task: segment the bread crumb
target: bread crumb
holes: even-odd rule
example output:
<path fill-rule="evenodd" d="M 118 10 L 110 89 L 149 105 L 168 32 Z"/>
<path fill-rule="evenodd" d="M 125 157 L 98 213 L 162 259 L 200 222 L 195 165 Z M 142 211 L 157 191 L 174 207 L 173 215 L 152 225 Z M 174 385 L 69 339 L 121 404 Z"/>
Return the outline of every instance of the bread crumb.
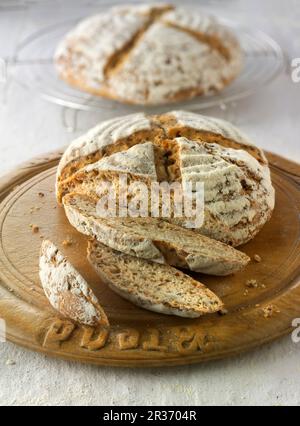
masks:
<path fill-rule="evenodd" d="M 265 289 L 266 287 L 266 285 L 264 284 L 259 284 L 256 279 L 251 279 L 246 281 L 246 287 L 251 288 L 260 288 Z"/>
<path fill-rule="evenodd" d="M 278 313 L 280 313 L 280 310 L 274 305 L 269 305 L 262 309 L 264 317 L 265 318 L 270 318 L 273 314 Z"/>
<path fill-rule="evenodd" d="M 249 291 L 246 289 L 243 294 L 244 294 L 244 296 L 248 295 Z"/>
<path fill-rule="evenodd" d="M 68 238 L 62 241 L 62 245 L 66 247 L 70 246 L 74 243 L 73 242 L 71 238 Z"/>
<path fill-rule="evenodd" d="M 38 233 L 39 231 L 39 226 L 38 226 L 34 224 L 30 224 L 31 229 L 33 233 Z"/>
<path fill-rule="evenodd" d="M 247 280 L 246 285 L 247 287 L 252 288 L 257 288 L 258 286 L 257 280 L 253 279 L 249 279 L 251 280 Z"/>
<path fill-rule="evenodd" d="M 40 207 L 36 206 L 34 206 L 30 208 L 30 214 L 34 213 L 35 212 L 40 210 Z"/>
<path fill-rule="evenodd" d="M 257 254 L 255 254 L 253 258 L 255 262 L 260 263 L 262 260 L 261 256 Z"/>
<path fill-rule="evenodd" d="M 9 366 L 15 365 L 17 363 L 13 360 L 9 359 L 6 361 L 6 365 Z"/>

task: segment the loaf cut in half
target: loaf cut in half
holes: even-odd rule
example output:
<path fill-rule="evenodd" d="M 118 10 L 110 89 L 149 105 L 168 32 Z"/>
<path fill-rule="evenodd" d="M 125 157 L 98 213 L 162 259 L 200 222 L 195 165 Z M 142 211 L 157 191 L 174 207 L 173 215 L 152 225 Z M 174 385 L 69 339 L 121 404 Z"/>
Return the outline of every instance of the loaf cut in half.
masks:
<path fill-rule="evenodd" d="M 110 288 L 122 297 L 143 308 L 159 313 L 190 318 L 198 317 L 204 314 L 214 313 L 222 309 L 223 305 L 220 299 L 204 285 L 196 281 L 182 272 L 168 265 L 161 265 L 157 263 L 134 257 L 114 250 L 94 240 L 89 242 L 88 251 L 88 258 L 90 262 L 103 281 L 108 284 Z"/>
<path fill-rule="evenodd" d="M 201 226 L 195 226 L 194 231 L 233 246 L 238 246 L 252 239 L 270 218 L 274 208 L 275 196 L 267 160 L 262 150 L 256 146 L 238 129 L 226 121 L 185 111 L 172 111 L 166 114 L 150 116 L 142 113 L 133 114 L 105 121 L 71 143 L 63 155 L 58 167 L 56 184 L 57 198 L 60 203 L 63 197 L 70 192 L 83 193 L 99 199 L 98 189 L 105 182 L 111 182 L 118 189 L 119 176 L 126 176 L 129 184 L 133 182 L 144 182 L 148 187 L 154 183 L 180 183 L 183 187 L 190 183 L 193 187 L 199 183 L 204 186 L 204 220 Z M 171 215 L 162 219 L 183 227 L 190 227 L 185 220 Z M 149 208 L 148 216 L 152 216 Z"/>
<path fill-rule="evenodd" d="M 97 215 L 97 201 L 83 194 L 67 194 L 63 200 L 64 210 L 69 221 L 78 231 L 95 239 L 111 248 L 130 255 L 195 271 L 215 275 L 228 275 L 236 272 L 246 266 L 250 259 L 247 255 L 225 244 L 196 233 L 192 231 L 156 218 L 134 218 L 126 217 L 102 218 Z"/>
<path fill-rule="evenodd" d="M 151 105 L 174 102 L 220 91 L 234 79 L 241 71 L 243 59 L 239 43 L 233 32 L 213 17 L 206 14 L 197 8 L 187 9 L 159 3 L 151 5 L 130 5 L 114 7 L 106 11 L 85 19 L 69 32 L 60 43 L 55 54 L 55 64 L 60 77 L 71 85 L 90 93 L 128 103 Z"/>
<path fill-rule="evenodd" d="M 39 265 L 39 273 L 41 282 L 45 293 L 50 303 L 61 315 L 81 324 L 92 326 L 102 325 L 107 326 L 109 323 L 106 315 L 93 292 L 86 281 L 50 240 L 44 240 L 41 246 Z"/>

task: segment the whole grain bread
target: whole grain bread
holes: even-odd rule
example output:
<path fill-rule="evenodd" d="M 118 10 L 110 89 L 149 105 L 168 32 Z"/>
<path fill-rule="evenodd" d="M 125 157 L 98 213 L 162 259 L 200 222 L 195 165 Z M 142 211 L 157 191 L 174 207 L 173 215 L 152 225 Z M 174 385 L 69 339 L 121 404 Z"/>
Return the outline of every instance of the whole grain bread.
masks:
<path fill-rule="evenodd" d="M 154 4 L 152 5 L 130 5 L 115 7 L 83 20 L 63 38 L 55 53 L 55 63 L 60 77 L 70 84 L 93 94 L 135 104 L 158 104 L 172 102 L 220 91 L 238 75 L 242 66 L 242 53 L 237 39 L 233 32 L 214 18 L 196 9 L 187 9 L 166 4 Z"/>
<path fill-rule="evenodd" d="M 157 218 L 139 218 L 121 217 L 105 218 L 99 217 L 97 213 L 97 200 L 83 194 L 67 194 L 62 200 L 68 221 L 80 232 L 94 238 L 100 242 L 116 250 L 130 255 L 195 271 L 215 275 L 228 275 L 236 272 L 246 266 L 250 259 L 247 255 L 225 244 Z"/>
<path fill-rule="evenodd" d="M 62 315 L 79 323 L 90 326 L 105 325 L 109 324 L 106 314 L 88 284 L 52 242 L 48 240 L 43 240 L 41 247 L 39 265 L 39 273 L 41 282 L 45 293 L 51 305 Z"/>
<path fill-rule="evenodd" d="M 122 297 L 143 308 L 156 312 L 171 315 L 175 315 L 183 317 L 194 318 L 202 315 L 219 311 L 223 306 L 222 302 L 215 294 L 202 284 L 196 281 L 182 272 L 168 265 L 161 265 L 157 263 L 134 257 L 114 250 L 94 240 L 89 242 L 88 251 L 88 258 L 90 262 L 103 281 L 107 283 L 113 291 L 117 293 Z"/>
<path fill-rule="evenodd" d="M 82 193 L 97 197 L 97 188 L 105 181 L 110 181 L 116 187 L 119 175 L 123 174 L 127 176 L 129 181 L 141 181 L 149 185 L 153 182 L 179 182 L 183 184 L 190 183 L 194 185 L 198 182 L 204 185 L 205 208 L 203 225 L 194 231 L 230 245 L 237 246 L 245 243 L 253 238 L 270 218 L 274 207 L 275 196 L 267 160 L 262 150 L 258 148 L 234 126 L 222 120 L 183 111 L 174 111 L 158 116 L 149 116 L 139 113 L 103 122 L 71 144 L 62 157 L 57 171 L 57 198 L 61 203 L 62 197 L 70 192 Z M 176 219 L 171 215 L 169 221 L 183 227 L 187 226 L 184 220 Z"/>

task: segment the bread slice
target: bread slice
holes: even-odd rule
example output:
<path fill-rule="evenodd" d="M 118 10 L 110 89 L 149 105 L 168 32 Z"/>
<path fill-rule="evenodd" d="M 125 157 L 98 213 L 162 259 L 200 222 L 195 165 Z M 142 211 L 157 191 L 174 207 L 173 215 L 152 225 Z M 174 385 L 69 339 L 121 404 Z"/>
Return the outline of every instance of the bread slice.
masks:
<path fill-rule="evenodd" d="M 93 292 L 89 287 L 88 283 L 84 279 L 51 241 L 44 240 L 41 247 L 39 266 L 39 273 L 41 282 L 45 293 L 51 305 L 65 317 L 69 318 L 79 323 L 91 326 L 102 325 L 109 325 L 107 317 Z"/>
<path fill-rule="evenodd" d="M 130 255 L 195 271 L 215 275 L 226 275 L 234 273 L 243 268 L 251 260 L 247 255 L 227 245 L 196 233 L 192 231 L 156 218 L 133 218 L 129 217 L 123 218 L 118 217 L 108 218 L 102 218 L 97 216 L 97 201 L 83 194 L 73 194 L 65 195 L 63 202 L 66 214 L 71 224 L 80 232 L 96 239 L 100 242 L 114 249 Z"/>
<path fill-rule="evenodd" d="M 194 318 L 202 315 L 219 311 L 223 306 L 221 300 L 211 291 L 203 285 L 182 272 L 168 265 L 163 265 L 131 256 L 114 250 L 94 240 L 89 242 L 88 249 L 88 258 L 90 262 L 104 282 L 108 284 L 110 288 L 122 297 L 143 308 L 156 312 L 171 315 L 175 315 L 183 317 Z"/>

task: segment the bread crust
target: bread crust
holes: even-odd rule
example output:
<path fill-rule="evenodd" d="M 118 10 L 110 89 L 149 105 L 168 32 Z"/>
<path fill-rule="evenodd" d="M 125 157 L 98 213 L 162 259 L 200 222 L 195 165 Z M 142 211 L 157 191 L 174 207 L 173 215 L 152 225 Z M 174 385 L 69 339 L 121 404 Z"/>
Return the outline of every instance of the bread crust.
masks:
<path fill-rule="evenodd" d="M 102 325 L 107 326 L 109 323 L 106 314 L 88 284 L 52 242 L 48 240 L 44 240 L 41 246 L 39 265 L 39 270 L 40 280 L 44 290 L 45 294 L 53 308 L 57 310 L 61 315 L 81 324 L 92 326 Z"/>
<path fill-rule="evenodd" d="M 238 246 L 252 239 L 270 218 L 274 207 L 275 195 L 267 160 L 262 150 L 258 148 L 237 128 L 223 120 L 184 111 L 172 111 L 163 115 L 149 116 L 140 113 L 118 118 L 102 123 L 72 143 L 64 154 L 58 167 L 57 180 L 57 197 L 60 203 L 63 196 L 71 192 L 83 193 L 98 197 L 95 189 L 104 179 L 115 184 L 119 174 L 126 174 L 130 182 L 141 181 L 149 185 L 154 181 L 161 182 L 203 182 L 205 190 L 204 225 L 194 231 L 233 246 Z M 171 217 L 170 222 L 186 227 L 185 221 Z"/>
<path fill-rule="evenodd" d="M 107 247 L 96 241 L 89 241 L 88 250 L 88 259 L 101 279 L 108 284 L 110 288 L 122 297 L 143 308 L 154 312 L 169 315 L 174 315 L 189 318 L 195 318 L 205 314 L 218 312 L 223 307 L 223 303 L 215 294 L 202 284 L 172 267 L 167 265 L 162 265 L 120 253 Z"/>
<path fill-rule="evenodd" d="M 250 260 L 248 256 L 224 244 L 165 221 L 153 218 L 98 218 L 96 210 L 97 201 L 83 194 L 68 194 L 62 199 L 66 215 L 70 223 L 80 232 L 114 249 L 130 255 L 150 260 L 207 274 L 223 276 L 235 273 L 245 267 Z"/>
<path fill-rule="evenodd" d="M 112 8 L 104 13 L 85 19 L 66 35 L 59 45 L 55 54 L 55 64 L 60 77 L 69 84 L 91 94 L 131 104 L 152 105 L 175 102 L 220 91 L 239 75 L 242 65 L 242 52 L 235 35 L 214 18 L 196 10 L 191 10 L 168 5 L 136 6 L 132 6 Z"/>

